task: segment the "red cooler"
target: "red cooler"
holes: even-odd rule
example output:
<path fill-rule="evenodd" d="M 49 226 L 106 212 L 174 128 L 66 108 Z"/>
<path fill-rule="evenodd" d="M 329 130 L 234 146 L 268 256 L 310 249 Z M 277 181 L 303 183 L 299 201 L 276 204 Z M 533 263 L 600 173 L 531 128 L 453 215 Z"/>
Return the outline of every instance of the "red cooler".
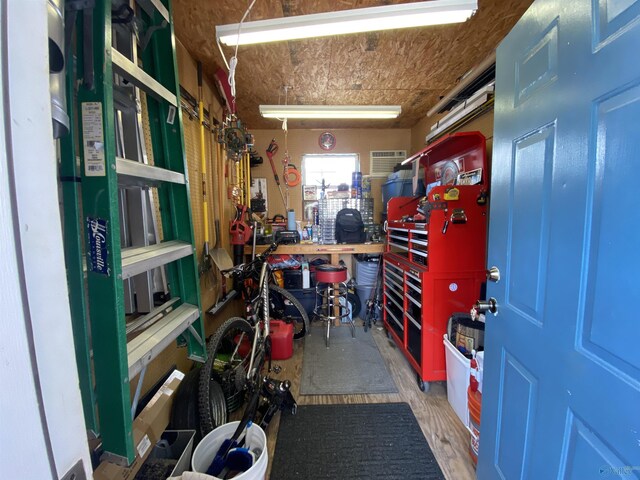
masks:
<path fill-rule="evenodd" d="M 293 330 L 294 332 L 293 324 L 287 323 L 281 320 L 271 320 L 270 323 L 272 351 L 272 360 L 285 360 L 291 358 L 293 354 Z"/>

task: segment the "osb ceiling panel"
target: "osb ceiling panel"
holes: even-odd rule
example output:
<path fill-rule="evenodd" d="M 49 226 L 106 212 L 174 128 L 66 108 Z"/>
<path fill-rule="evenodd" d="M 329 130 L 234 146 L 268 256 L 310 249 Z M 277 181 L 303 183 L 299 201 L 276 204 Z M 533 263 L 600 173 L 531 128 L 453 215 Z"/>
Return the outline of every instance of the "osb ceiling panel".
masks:
<path fill-rule="evenodd" d="M 289 120 L 289 128 L 410 128 L 426 115 L 427 111 L 467 72 L 490 54 L 531 4 L 533 0 L 479 0 L 477 13 L 469 20 L 462 24 L 349 35 L 239 47 L 236 77 L 238 115 L 250 129 L 280 128 L 277 120 L 263 119 L 259 114 L 259 104 L 285 104 L 283 85 L 290 86 L 287 104 L 398 104 L 402 106 L 402 116 L 393 120 Z M 211 78 L 223 62 L 215 41 L 215 26 L 239 22 L 249 1 L 239 0 L 173 0 L 176 34 L 194 58 L 203 63 L 205 73 Z M 257 0 L 247 21 L 410 2 L 398 0 Z M 223 47 L 227 59 L 233 55 L 233 48 Z"/>

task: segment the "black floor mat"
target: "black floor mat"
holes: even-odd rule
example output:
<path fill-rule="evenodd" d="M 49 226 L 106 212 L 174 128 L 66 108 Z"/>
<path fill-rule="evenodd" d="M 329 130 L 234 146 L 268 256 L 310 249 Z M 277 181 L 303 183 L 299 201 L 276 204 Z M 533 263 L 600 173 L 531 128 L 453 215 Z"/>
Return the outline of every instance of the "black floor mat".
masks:
<path fill-rule="evenodd" d="M 394 479 L 445 480 L 442 473 L 408 403 L 389 403 L 384 404 L 326 405 L 299 405 L 297 414 L 281 416 L 270 479 L 275 480 L 326 479 Z"/>

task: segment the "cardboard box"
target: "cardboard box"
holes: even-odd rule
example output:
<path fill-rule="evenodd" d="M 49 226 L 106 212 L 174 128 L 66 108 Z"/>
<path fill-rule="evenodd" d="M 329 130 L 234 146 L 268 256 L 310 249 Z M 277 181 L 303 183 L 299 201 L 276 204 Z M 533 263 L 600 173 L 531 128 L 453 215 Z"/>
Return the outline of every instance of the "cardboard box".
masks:
<path fill-rule="evenodd" d="M 144 462 L 136 476 L 146 478 L 151 478 L 155 473 L 155 479 L 160 465 L 166 470 L 167 460 L 172 460 L 176 461 L 175 466 L 167 478 L 177 477 L 181 475 L 190 468 L 195 434 L 195 430 L 165 430 L 162 434 L 161 438 L 152 450 L 150 455 Z"/>
<path fill-rule="evenodd" d="M 94 480 L 128 480 L 133 479 L 140 468 L 149 455 L 169 423 L 173 399 L 176 391 L 185 375 L 176 369 L 168 378 L 133 422 L 133 434 L 136 456 L 132 464 L 127 467 L 121 466 L 104 460 L 94 472 Z"/>
<path fill-rule="evenodd" d="M 351 192 L 352 191 L 349 190 L 345 191 L 327 191 L 326 194 L 327 198 L 332 199 L 347 199 L 351 198 Z"/>

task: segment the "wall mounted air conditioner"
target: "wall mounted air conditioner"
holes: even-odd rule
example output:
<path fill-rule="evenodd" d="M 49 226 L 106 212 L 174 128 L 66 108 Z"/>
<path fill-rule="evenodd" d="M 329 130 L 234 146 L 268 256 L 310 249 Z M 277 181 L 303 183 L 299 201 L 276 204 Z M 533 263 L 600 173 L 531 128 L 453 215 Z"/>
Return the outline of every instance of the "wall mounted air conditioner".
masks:
<path fill-rule="evenodd" d="M 373 177 L 386 177 L 388 174 L 393 172 L 393 169 L 396 164 L 400 163 L 406 159 L 406 150 L 386 150 L 384 151 L 370 151 L 370 175 Z"/>

